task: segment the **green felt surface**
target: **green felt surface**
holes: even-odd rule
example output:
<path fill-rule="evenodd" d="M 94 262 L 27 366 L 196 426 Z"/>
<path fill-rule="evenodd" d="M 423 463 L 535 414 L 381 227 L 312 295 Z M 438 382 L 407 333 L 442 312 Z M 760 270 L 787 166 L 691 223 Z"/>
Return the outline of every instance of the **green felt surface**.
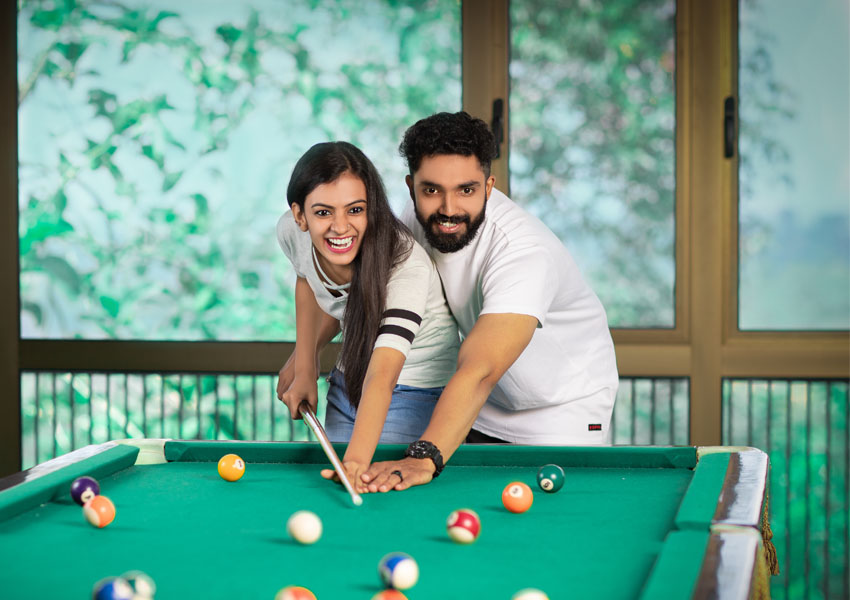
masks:
<path fill-rule="evenodd" d="M 641 596 L 641 600 L 666 600 L 670 598 L 690 598 L 693 594 L 696 580 L 701 568 L 703 555 L 708 544 L 710 533 L 706 531 L 687 530 L 671 532 L 666 540 L 659 557 L 654 567 L 649 580 Z M 670 573 L 677 573 L 678 577 L 670 577 Z"/>
<path fill-rule="evenodd" d="M 682 500 L 675 522 L 678 529 L 690 529 L 704 531 L 711 525 L 714 516 L 729 463 L 730 457 L 728 453 L 707 454 L 700 459 L 699 464 L 687 493 Z"/>
<path fill-rule="evenodd" d="M 0 492 L 0 522 L 46 502 L 69 489 L 73 480 L 80 476 L 87 475 L 98 479 L 133 465 L 139 450 L 131 446 L 114 446 L 84 459 L 48 473 L 35 477 L 24 486 L 16 486 Z M 38 474 L 38 469 L 33 469 L 34 473 Z"/>
<path fill-rule="evenodd" d="M 370 597 L 380 589 L 376 564 L 385 553 L 402 550 L 414 556 L 422 570 L 419 583 L 407 593 L 409 599 L 507 598 L 523 587 L 538 587 L 556 598 L 637 598 L 670 530 L 694 471 L 686 468 L 640 468 L 639 454 L 651 465 L 658 461 L 645 453 L 619 452 L 624 468 L 584 466 L 590 453 L 548 448 L 501 448 L 461 452 L 436 482 L 400 493 L 366 495 L 362 507 L 353 507 L 343 489 L 319 478 L 318 469 L 326 464 L 312 445 L 282 454 L 273 448 L 212 445 L 214 457 L 230 451 L 240 453 L 249 465 L 242 480 L 229 484 L 218 477 L 215 462 L 183 462 L 126 468 L 101 480 L 102 492 L 117 504 L 117 520 L 103 530 L 94 529 L 83 520 L 81 509 L 66 496 L 0 522 L 0 564 L 13 567 L 0 569 L 0 586 L 4 598 L 87 597 L 95 580 L 132 569 L 142 569 L 157 580 L 159 600 L 182 598 L 272 598 L 280 587 L 291 583 L 311 588 L 321 600 Z M 454 545 L 445 534 L 445 521 L 452 509 L 471 507 L 482 517 L 480 540 L 469 546 Z M 285 522 L 293 511 L 308 508 L 320 514 L 326 531 L 314 546 L 300 546 L 286 537 Z M 513 515 L 501 507 L 501 489 L 512 480 L 526 481 L 535 491 L 534 505 L 526 514 Z M 548 495 L 536 487 L 536 467 L 549 461 L 563 465 L 567 474 L 564 489 Z M 608 448 L 603 462 L 615 465 L 618 449 Z M 266 457 L 266 462 L 251 461 L 255 450 Z M 685 454 L 674 454 L 674 464 Z"/>

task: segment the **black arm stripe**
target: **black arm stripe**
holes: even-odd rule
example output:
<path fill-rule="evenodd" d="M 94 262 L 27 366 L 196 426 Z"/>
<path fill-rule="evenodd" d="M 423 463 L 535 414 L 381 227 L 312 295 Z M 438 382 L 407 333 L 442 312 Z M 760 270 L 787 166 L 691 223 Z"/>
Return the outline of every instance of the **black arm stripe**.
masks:
<path fill-rule="evenodd" d="M 383 334 L 393 334 L 403 338 L 412 343 L 415 337 L 415 334 L 406 328 L 395 325 L 384 325 L 380 327 L 378 334 L 379 336 Z"/>
<path fill-rule="evenodd" d="M 382 316 L 383 319 L 390 318 L 400 318 L 409 320 L 413 322 L 417 325 L 420 325 L 422 320 L 421 316 L 414 312 L 402 309 L 387 309 Z"/>

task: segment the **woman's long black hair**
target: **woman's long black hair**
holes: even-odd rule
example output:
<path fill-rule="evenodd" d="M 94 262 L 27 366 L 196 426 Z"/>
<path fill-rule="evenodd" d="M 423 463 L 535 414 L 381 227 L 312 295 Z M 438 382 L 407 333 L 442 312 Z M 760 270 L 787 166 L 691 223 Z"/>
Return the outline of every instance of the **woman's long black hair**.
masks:
<path fill-rule="evenodd" d="M 288 205 L 298 204 L 303 213 L 306 197 L 318 186 L 333 182 L 346 173 L 350 173 L 362 181 L 366 189 L 366 202 L 367 226 L 357 255 L 352 263 L 353 272 L 343 319 L 344 325 L 342 347 L 340 358 L 349 399 L 355 407 L 359 404 L 364 380 L 385 307 L 388 283 L 393 268 L 407 258 L 412 247 L 412 235 L 405 225 L 394 215 L 389 205 L 382 179 L 372 163 L 361 150 L 348 142 L 327 142 L 314 145 L 300 158 L 293 170 L 287 190 Z"/>

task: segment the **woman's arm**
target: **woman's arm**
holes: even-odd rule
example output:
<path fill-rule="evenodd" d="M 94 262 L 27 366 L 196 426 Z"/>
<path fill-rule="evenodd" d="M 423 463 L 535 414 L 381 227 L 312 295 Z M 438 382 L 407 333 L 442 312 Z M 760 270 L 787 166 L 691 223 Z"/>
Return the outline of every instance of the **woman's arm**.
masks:
<path fill-rule="evenodd" d="M 314 294 L 307 281 L 299 277 L 296 283 L 295 295 L 296 303 L 296 348 L 280 371 L 277 389 L 278 396 L 288 407 L 293 419 L 301 418 L 298 406 L 305 398 L 315 411 L 317 403 L 317 388 L 316 381 L 319 375 L 319 352 L 339 332 L 339 321 L 327 314 L 319 307 Z"/>
<path fill-rule="evenodd" d="M 352 436 L 342 461 L 350 481 L 358 492 L 366 492 L 366 487 L 359 476 L 369 467 L 376 447 L 380 438 L 392 398 L 392 393 L 400 374 L 406 357 L 397 350 L 380 346 L 373 351 L 365 376 Z M 333 470 L 324 470 L 321 474 L 327 478 L 334 478 Z"/>

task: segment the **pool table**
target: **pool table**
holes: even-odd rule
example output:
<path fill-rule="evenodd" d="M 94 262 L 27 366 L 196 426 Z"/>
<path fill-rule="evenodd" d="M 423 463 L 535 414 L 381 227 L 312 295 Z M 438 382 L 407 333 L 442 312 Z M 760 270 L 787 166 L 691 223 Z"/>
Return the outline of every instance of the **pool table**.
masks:
<path fill-rule="evenodd" d="M 376 566 L 384 554 L 398 550 L 414 556 L 420 568 L 419 582 L 405 593 L 410 600 L 464 599 L 509 600 L 517 590 L 530 587 L 544 590 L 551 600 L 571 598 L 749 598 L 767 592 L 762 528 L 768 466 L 766 454 L 752 448 L 638 447 L 579 448 L 490 445 L 462 446 L 436 481 L 406 491 L 364 495 L 364 504 L 356 508 L 342 486 L 321 479 L 317 471 L 329 464 L 318 443 L 210 442 L 167 440 L 128 440 L 89 446 L 0 481 L 0 595 L 4 598 L 87 598 L 98 579 L 140 569 L 157 581 L 157 599 L 272 599 L 285 584 L 309 587 L 320 600 L 371 599 L 381 588 Z M 68 494 L 71 480 L 86 473 L 100 480 L 101 493 L 112 499 L 118 512 L 114 521 L 102 530 L 90 526 Z M 311 509 L 321 517 L 325 532 L 316 544 L 302 547 L 286 535 L 286 520 L 298 509 Z M 457 508 L 471 508 L 481 516 L 481 536 L 471 545 L 456 545 L 446 534 L 446 518 Z M 526 513 L 512 514 L 501 505 L 501 490 L 511 481 L 523 481 L 533 488 L 533 505 Z M 535 484 L 538 467 L 551 462 L 565 468 L 565 486 L 556 493 L 545 493 Z M 217 473 L 217 460 L 226 453 L 238 453 L 246 463 L 245 475 L 237 482 L 225 482 Z M 400 457 L 403 446 L 380 446 L 377 460 Z"/>

